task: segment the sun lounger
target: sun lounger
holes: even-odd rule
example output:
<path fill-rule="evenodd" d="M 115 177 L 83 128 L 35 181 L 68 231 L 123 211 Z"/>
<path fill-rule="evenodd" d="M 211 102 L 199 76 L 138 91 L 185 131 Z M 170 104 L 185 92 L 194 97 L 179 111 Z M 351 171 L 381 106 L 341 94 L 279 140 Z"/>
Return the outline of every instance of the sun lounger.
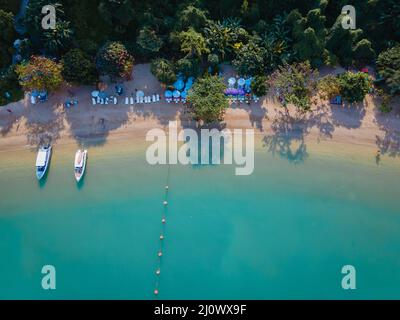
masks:
<path fill-rule="evenodd" d="M 160 96 L 158 93 L 156 96 L 156 101 L 159 102 L 160 100 Z"/>
<path fill-rule="evenodd" d="M 138 104 L 139 102 L 139 98 L 137 96 L 135 99 L 135 103 Z"/>
<path fill-rule="evenodd" d="M 134 104 L 134 100 L 133 97 L 130 97 L 130 104 L 133 105 Z"/>
<path fill-rule="evenodd" d="M 102 100 L 101 98 L 100 103 L 101 104 L 103 105 L 105 103 L 103 98 Z"/>
<path fill-rule="evenodd" d="M 109 98 L 107 96 L 105 99 L 105 104 L 108 104 L 109 100 Z"/>
<path fill-rule="evenodd" d="M 92 99 L 92 105 L 96 105 L 96 100 L 93 96 Z"/>
<path fill-rule="evenodd" d="M 97 97 L 97 104 L 100 104 L 101 102 L 101 101 L 100 97 Z"/>
<path fill-rule="evenodd" d="M 113 100 L 115 106 L 118 102 L 117 98 L 115 96 L 113 99 Z"/>
<path fill-rule="evenodd" d="M 143 97 L 139 97 L 139 103 L 142 104 L 143 102 Z"/>

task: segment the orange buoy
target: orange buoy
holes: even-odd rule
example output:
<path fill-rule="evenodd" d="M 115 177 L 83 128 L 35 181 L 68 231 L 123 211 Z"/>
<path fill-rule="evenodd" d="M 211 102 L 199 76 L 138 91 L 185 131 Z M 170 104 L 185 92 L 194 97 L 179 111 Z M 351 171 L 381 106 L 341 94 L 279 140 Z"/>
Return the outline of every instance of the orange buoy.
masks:
<path fill-rule="evenodd" d="M 155 296 L 156 294 L 157 296 L 159 292 L 156 288 L 154 291 Z"/>

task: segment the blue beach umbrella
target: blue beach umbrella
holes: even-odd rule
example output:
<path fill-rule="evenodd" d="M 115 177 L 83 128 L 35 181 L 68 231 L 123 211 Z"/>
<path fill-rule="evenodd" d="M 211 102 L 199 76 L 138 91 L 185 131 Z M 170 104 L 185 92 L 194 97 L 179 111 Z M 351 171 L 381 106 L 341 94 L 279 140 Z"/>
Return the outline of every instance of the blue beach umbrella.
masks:
<path fill-rule="evenodd" d="M 190 88 L 191 90 L 191 88 L 193 84 L 193 82 L 190 82 L 188 81 L 185 86 L 185 91 L 188 91 Z"/>
<path fill-rule="evenodd" d="M 174 90 L 173 93 L 173 97 L 175 98 L 179 98 L 181 94 L 180 91 L 176 90 Z"/>
<path fill-rule="evenodd" d="M 100 99 L 104 99 L 108 96 L 107 95 L 104 91 L 100 91 L 102 92 L 99 92 L 98 96 Z"/>
<path fill-rule="evenodd" d="M 39 96 L 39 92 L 37 90 L 33 90 L 31 93 L 31 96 L 34 97 L 38 97 Z"/>
<path fill-rule="evenodd" d="M 183 91 L 182 93 L 181 91 L 181 98 L 186 99 L 187 97 L 187 91 Z"/>
<path fill-rule="evenodd" d="M 240 86 L 244 86 L 245 84 L 245 79 L 241 78 L 238 80 L 238 85 Z"/>
<path fill-rule="evenodd" d="M 182 90 L 184 87 L 184 81 L 182 79 L 178 79 L 174 84 L 174 88 L 177 90 Z"/>
<path fill-rule="evenodd" d="M 166 90 L 164 94 L 165 98 L 171 98 L 173 94 L 172 91 L 168 90 Z"/>

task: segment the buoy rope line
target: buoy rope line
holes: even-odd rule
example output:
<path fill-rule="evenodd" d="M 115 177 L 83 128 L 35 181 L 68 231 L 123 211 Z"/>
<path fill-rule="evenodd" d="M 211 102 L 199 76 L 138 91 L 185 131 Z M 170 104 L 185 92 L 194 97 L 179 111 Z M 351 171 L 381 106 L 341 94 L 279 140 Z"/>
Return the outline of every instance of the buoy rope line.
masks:
<path fill-rule="evenodd" d="M 157 297 L 159 293 L 159 283 L 161 272 L 161 262 L 163 254 L 164 254 L 163 249 L 163 245 L 165 238 L 166 220 L 168 208 L 169 183 L 170 181 L 170 164 L 168 164 L 166 183 L 165 187 L 164 200 L 162 204 L 163 208 L 162 210 L 161 225 L 161 232 L 159 238 L 159 248 L 157 254 L 157 263 L 155 272 L 156 276 L 156 279 L 154 293 L 155 297 Z"/>

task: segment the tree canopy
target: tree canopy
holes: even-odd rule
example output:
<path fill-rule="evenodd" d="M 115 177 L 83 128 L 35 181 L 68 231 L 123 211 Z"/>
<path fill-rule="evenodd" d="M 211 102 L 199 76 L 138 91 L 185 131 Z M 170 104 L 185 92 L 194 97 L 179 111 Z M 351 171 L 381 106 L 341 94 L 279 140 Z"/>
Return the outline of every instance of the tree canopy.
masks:
<path fill-rule="evenodd" d="M 224 93 L 226 87 L 222 79 L 217 76 L 209 76 L 209 75 L 198 79 L 189 92 L 188 99 L 190 103 L 193 116 L 196 121 L 201 121 L 205 123 L 210 123 L 216 121 L 222 120 L 225 112 L 229 105 Z"/>

